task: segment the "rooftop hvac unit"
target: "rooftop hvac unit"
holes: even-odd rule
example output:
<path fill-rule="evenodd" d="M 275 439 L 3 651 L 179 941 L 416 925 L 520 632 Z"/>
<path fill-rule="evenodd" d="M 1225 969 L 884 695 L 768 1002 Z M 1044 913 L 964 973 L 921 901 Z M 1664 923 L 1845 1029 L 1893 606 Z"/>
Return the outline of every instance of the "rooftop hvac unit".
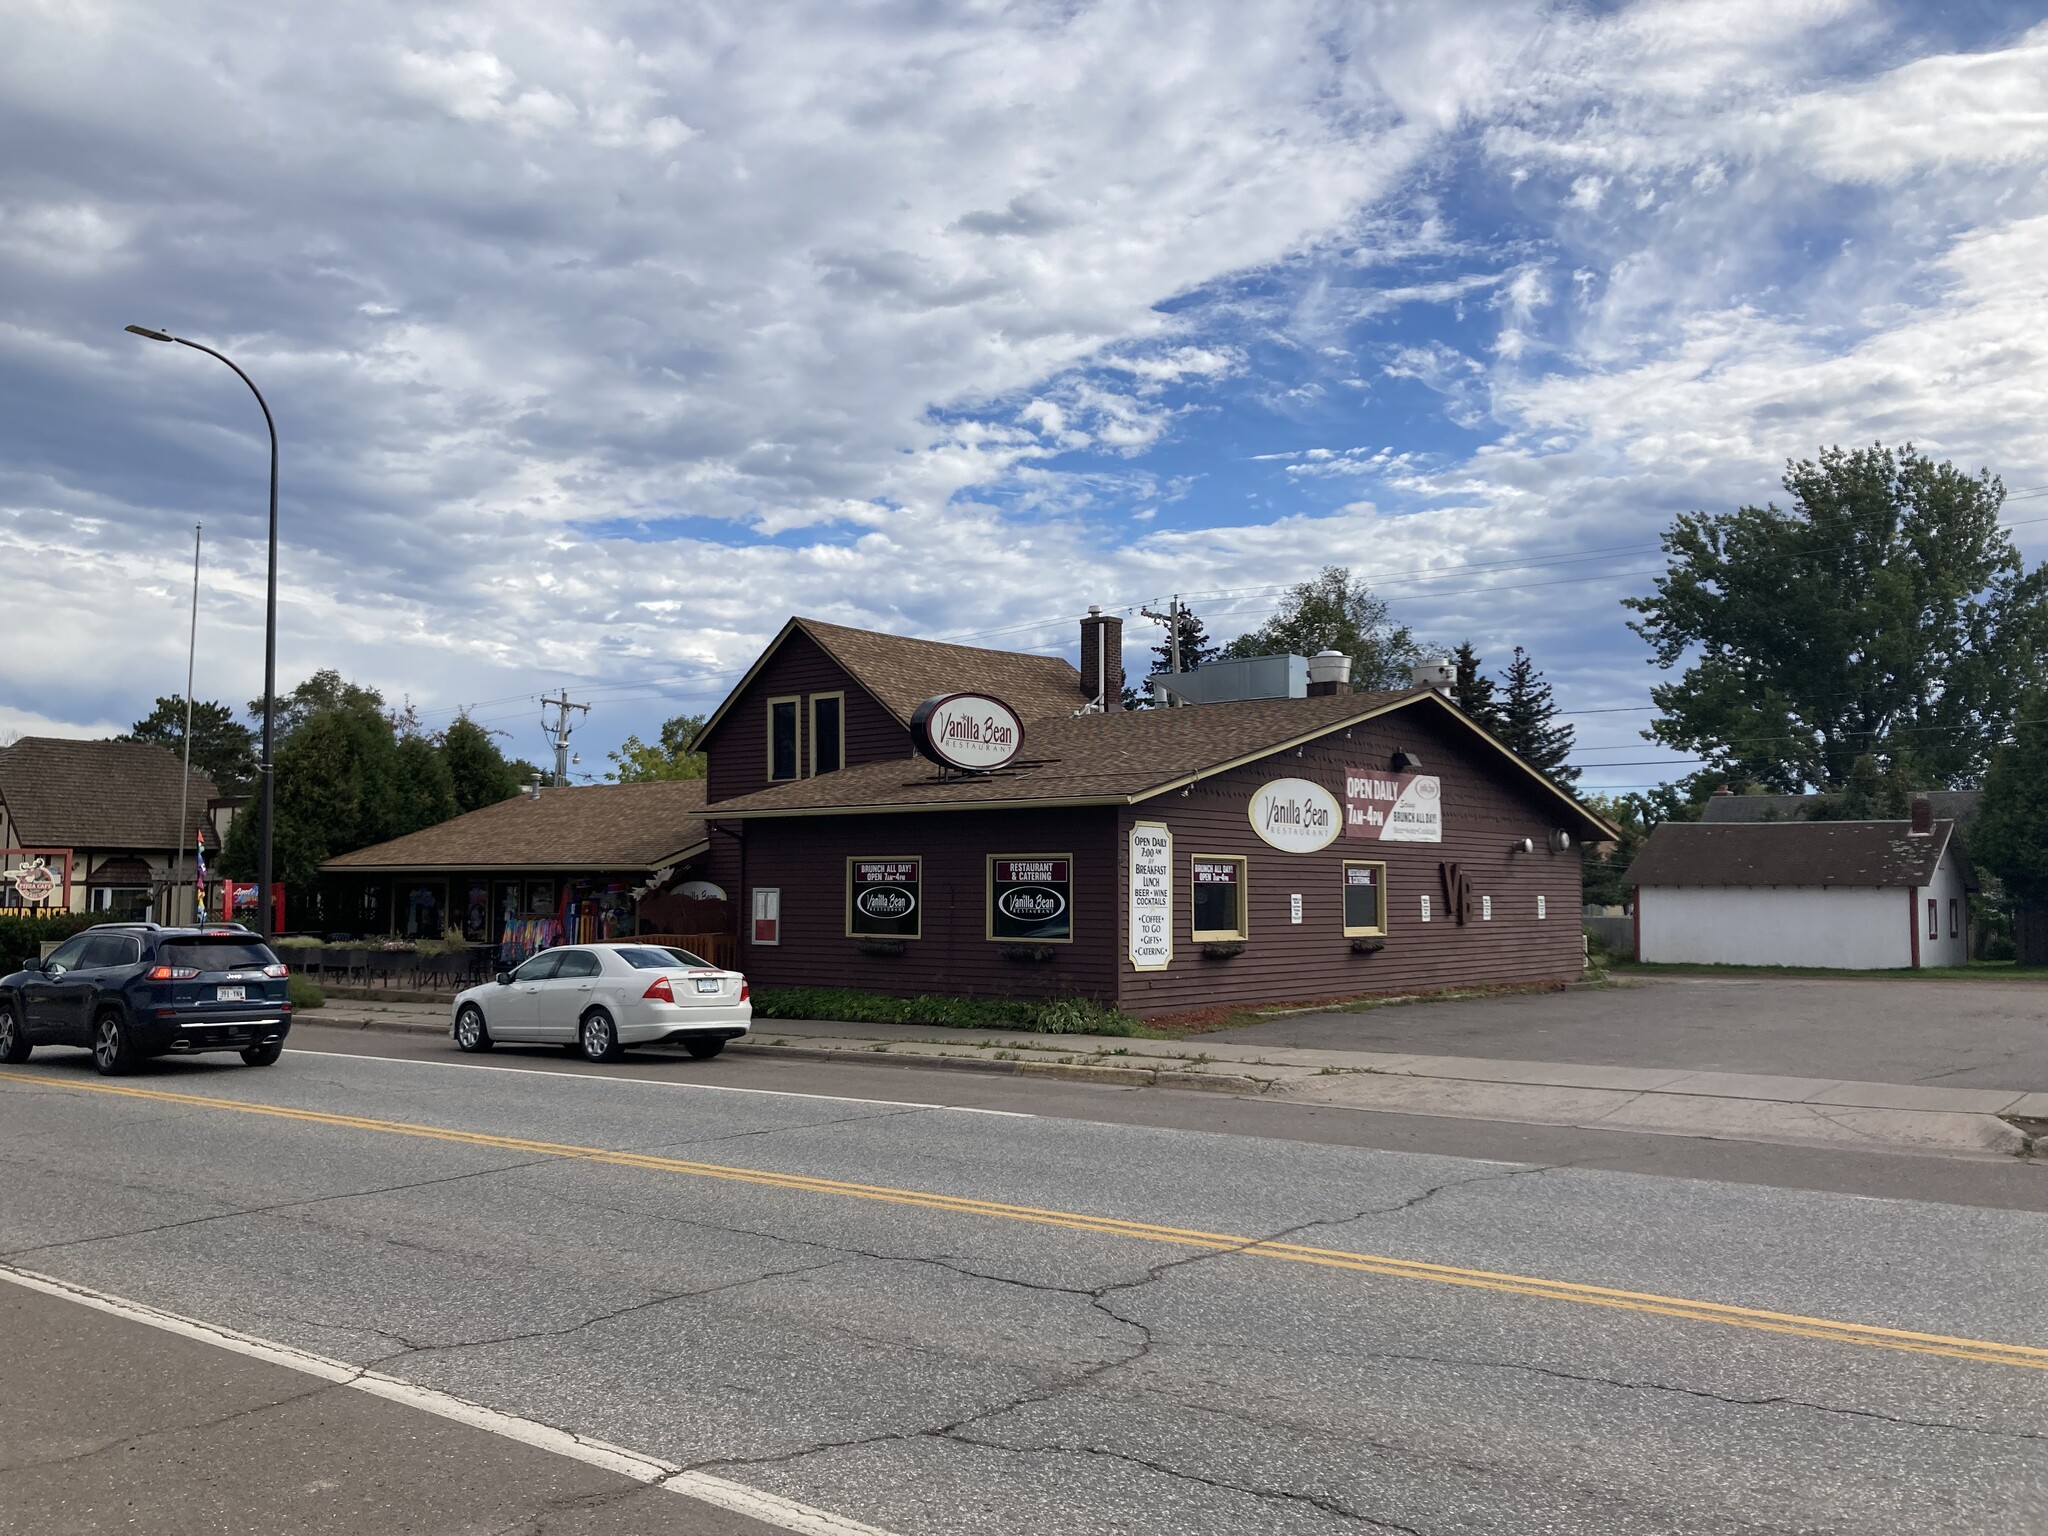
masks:
<path fill-rule="evenodd" d="M 1173 674 L 1155 674 L 1148 680 L 1156 696 L 1171 695 L 1190 705 L 1252 699 L 1305 697 L 1308 689 L 1308 659 L 1290 654 L 1208 662 L 1196 671 Z"/>

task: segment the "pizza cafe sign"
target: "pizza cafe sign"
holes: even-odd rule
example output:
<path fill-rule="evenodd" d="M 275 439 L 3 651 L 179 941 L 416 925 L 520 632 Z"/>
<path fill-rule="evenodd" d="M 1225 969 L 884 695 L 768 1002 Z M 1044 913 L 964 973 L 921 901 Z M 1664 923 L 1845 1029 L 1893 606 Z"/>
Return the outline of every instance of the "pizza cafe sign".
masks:
<path fill-rule="evenodd" d="M 35 905 L 45 901 L 56 891 L 57 879 L 42 858 L 37 858 L 8 876 L 19 898 L 24 904 Z"/>
<path fill-rule="evenodd" d="M 914 745 L 921 754 L 942 765 L 972 772 L 988 772 L 1005 766 L 1017 756 L 1024 740 L 1021 720 L 1009 706 L 991 697 L 965 693 L 935 696 L 918 706 L 911 721 Z"/>

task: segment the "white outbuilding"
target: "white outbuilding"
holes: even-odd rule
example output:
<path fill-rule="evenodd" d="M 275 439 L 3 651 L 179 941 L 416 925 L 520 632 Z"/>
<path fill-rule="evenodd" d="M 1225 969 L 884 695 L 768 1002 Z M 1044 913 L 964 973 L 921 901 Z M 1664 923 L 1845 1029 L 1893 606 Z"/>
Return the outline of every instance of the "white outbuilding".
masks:
<path fill-rule="evenodd" d="M 1952 820 L 1935 820 L 1927 800 L 1915 800 L 1913 820 L 1660 824 L 1631 864 L 1637 956 L 1644 962 L 1894 969 L 1963 965 L 1969 956 L 1968 895 L 1977 882 Z"/>

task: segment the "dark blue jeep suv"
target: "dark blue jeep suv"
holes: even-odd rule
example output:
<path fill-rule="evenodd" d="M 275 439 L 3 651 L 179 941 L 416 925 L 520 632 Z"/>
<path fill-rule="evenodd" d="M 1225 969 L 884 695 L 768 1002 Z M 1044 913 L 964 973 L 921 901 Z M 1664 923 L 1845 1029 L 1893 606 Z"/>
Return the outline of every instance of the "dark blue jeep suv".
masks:
<path fill-rule="evenodd" d="M 37 1044 L 89 1047 L 101 1074 L 123 1074 L 145 1057 L 168 1053 L 237 1050 L 250 1066 L 266 1066 L 279 1059 L 292 1017 L 286 968 L 266 944 L 238 924 L 171 929 L 146 922 L 98 925 L 68 938 L 46 957 L 0 979 L 0 1061 L 20 1064 Z"/>

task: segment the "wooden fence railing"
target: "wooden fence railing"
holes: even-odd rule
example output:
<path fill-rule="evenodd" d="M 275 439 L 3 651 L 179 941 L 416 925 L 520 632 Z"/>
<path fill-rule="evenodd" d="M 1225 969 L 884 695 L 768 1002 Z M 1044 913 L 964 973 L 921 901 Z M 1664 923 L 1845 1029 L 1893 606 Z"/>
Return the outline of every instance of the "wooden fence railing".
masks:
<path fill-rule="evenodd" d="M 737 969 L 738 949 L 736 936 L 728 933 L 701 933 L 649 934 L 636 935 L 631 942 L 678 948 L 700 956 L 715 966 L 727 969 Z"/>

